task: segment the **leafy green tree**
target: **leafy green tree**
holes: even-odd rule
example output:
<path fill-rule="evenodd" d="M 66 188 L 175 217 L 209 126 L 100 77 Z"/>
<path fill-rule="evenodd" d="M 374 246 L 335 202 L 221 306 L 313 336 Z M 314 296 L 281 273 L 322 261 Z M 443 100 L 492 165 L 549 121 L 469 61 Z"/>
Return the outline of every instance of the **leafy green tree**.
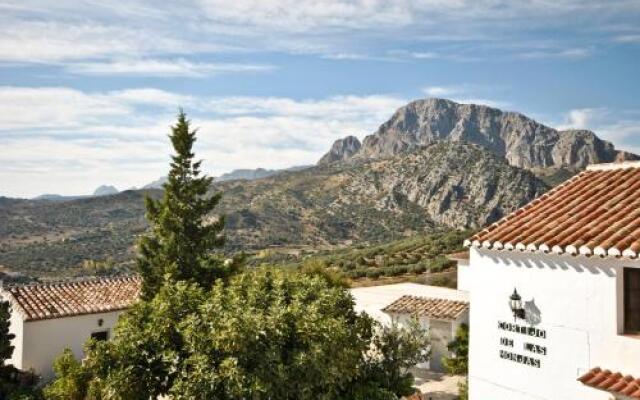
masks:
<path fill-rule="evenodd" d="M 454 354 L 450 357 L 444 357 L 442 361 L 449 374 L 456 375 L 466 375 L 468 372 L 468 361 L 469 339 L 469 327 L 465 324 L 461 324 L 458 328 L 453 341 L 448 344 L 448 350 Z"/>
<path fill-rule="evenodd" d="M 316 258 L 306 260 L 302 265 L 301 270 L 304 274 L 322 276 L 331 286 L 347 288 L 349 285 L 344 275 L 338 270 L 330 268 L 324 261 Z"/>
<path fill-rule="evenodd" d="M 65 349 L 62 355 L 54 361 L 53 369 L 57 376 L 63 377 L 58 379 L 44 389 L 44 394 L 47 399 L 58 400 L 83 400 L 88 390 L 88 385 L 90 378 L 88 371 L 82 368 L 81 364 L 75 357 L 70 349 Z"/>
<path fill-rule="evenodd" d="M 355 387 L 369 387 L 373 384 L 378 386 L 383 392 L 387 391 L 399 396 L 406 396 L 412 394 L 415 390 L 413 386 L 414 378 L 409 369 L 420 363 L 428 361 L 430 355 L 427 349 L 429 345 L 428 335 L 422 329 L 417 320 L 412 320 L 408 326 L 402 327 L 395 325 L 380 327 L 374 336 L 371 345 L 372 351 L 367 354 L 364 366 L 362 379 L 364 384 Z"/>
<path fill-rule="evenodd" d="M 264 268 L 234 276 L 225 282 L 219 281 L 209 291 L 196 284 L 182 282 L 164 286 L 152 300 L 139 302 L 118 322 L 113 341 L 96 343 L 88 348 L 81 374 L 73 368 L 62 369 L 52 386 L 82 388 L 81 397 L 49 397 L 56 400 L 101 399 L 147 399 L 165 395 L 175 399 L 263 399 L 390 400 L 411 392 L 412 378 L 406 369 L 425 358 L 426 333 L 419 331 L 403 331 L 396 328 L 376 330 L 376 325 L 368 316 L 357 314 L 353 308 L 353 300 L 348 291 L 332 285 L 324 276 Z"/>
<path fill-rule="evenodd" d="M 468 378 L 464 381 L 459 383 L 458 388 L 458 400 L 468 400 L 469 396 L 468 391 Z"/>
<path fill-rule="evenodd" d="M 164 185 L 164 197 L 156 201 L 150 198 L 145 199 L 146 214 L 151 226 L 151 232 L 139 241 L 137 264 L 138 270 L 143 279 L 143 298 L 150 299 L 156 294 L 165 279 L 172 281 L 187 280 L 209 288 L 217 278 L 226 276 L 236 267 L 236 263 L 228 263 L 213 251 L 223 245 L 224 239 L 222 232 L 224 225 L 224 218 L 220 217 L 215 218 L 211 214 L 220 201 L 221 195 L 207 196 L 213 178 L 200 174 L 201 161 L 194 161 L 193 146 L 196 140 L 196 130 L 191 128 L 184 112 L 180 110 L 177 122 L 169 136 L 175 152 L 172 159 L 168 180 Z"/>

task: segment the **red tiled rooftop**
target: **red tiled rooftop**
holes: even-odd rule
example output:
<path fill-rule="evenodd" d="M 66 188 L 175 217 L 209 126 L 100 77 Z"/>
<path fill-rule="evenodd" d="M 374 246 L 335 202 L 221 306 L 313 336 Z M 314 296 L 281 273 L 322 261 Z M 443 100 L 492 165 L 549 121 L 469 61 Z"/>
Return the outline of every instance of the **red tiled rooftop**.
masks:
<path fill-rule="evenodd" d="M 423 297 L 404 295 L 382 309 L 384 313 L 407 314 L 442 320 L 455 320 L 464 312 L 469 309 L 469 303 L 461 301 L 444 299 Z"/>
<path fill-rule="evenodd" d="M 481 231 L 465 242 L 467 246 L 481 247 L 499 250 L 520 250 L 633 258 L 638 258 L 640 251 L 640 162 L 595 165 L 545 194 L 527 205 Z"/>
<path fill-rule="evenodd" d="M 87 314 L 115 311 L 125 309 L 132 305 L 139 297 L 141 282 L 139 277 L 113 277 L 111 278 L 102 278 L 79 281 L 72 281 L 57 283 L 35 284 L 5 287 L 0 292 L 5 299 L 11 302 L 13 307 L 24 316 L 25 321 L 39 320 Z"/>
<path fill-rule="evenodd" d="M 624 375 L 618 372 L 614 373 L 609 370 L 603 370 L 599 368 L 594 368 L 578 379 L 581 382 L 585 385 L 597 389 L 607 391 L 616 395 L 622 395 L 632 399 L 640 399 L 640 379 L 636 379 L 629 375 Z"/>

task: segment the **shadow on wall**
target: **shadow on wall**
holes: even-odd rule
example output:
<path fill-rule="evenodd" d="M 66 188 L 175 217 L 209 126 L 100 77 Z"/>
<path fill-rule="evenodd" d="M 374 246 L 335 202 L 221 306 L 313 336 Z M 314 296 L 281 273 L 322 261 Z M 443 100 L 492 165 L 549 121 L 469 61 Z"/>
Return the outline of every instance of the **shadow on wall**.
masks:
<path fill-rule="evenodd" d="M 519 268 L 527 268 L 550 269 L 555 270 L 557 269 L 566 271 L 570 269 L 574 270 L 580 273 L 584 272 L 588 272 L 595 275 L 599 274 L 603 274 L 609 277 L 615 277 L 615 268 L 601 265 L 585 265 L 585 262 L 591 261 L 588 259 L 581 260 L 582 256 L 560 255 L 551 255 L 536 253 L 526 253 L 516 253 L 511 256 L 504 254 L 492 254 L 488 255 L 492 261 L 502 263 L 509 266 L 513 265 Z M 561 258 L 564 260 L 559 260 Z"/>
<path fill-rule="evenodd" d="M 541 312 L 535 303 L 535 298 L 529 301 L 525 301 L 524 305 L 526 322 L 533 326 L 537 325 L 541 323 Z"/>

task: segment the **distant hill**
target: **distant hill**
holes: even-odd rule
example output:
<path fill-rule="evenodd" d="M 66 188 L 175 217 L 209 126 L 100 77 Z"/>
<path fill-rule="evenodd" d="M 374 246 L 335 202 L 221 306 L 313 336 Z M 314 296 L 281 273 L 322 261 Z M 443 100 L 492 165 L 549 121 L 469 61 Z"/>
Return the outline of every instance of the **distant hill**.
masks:
<path fill-rule="evenodd" d="M 373 243 L 449 227 L 474 229 L 494 221 L 544 192 L 548 187 L 529 172 L 510 166 L 503 160 L 479 146 L 464 143 L 442 142 L 409 153 L 386 159 L 328 164 L 254 180 L 229 180 L 215 183 L 211 191 L 224 193 L 219 211 L 226 215 L 228 248 L 247 250 L 286 245 L 336 245 L 350 242 Z M 142 191 L 127 191 L 113 195 L 59 202 L 26 200 L 0 201 L 0 265 L 36 276 L 53 276 L 82 273 L 82 261 L 88 259 L 102 260 L 111 259 L 118 264 L 132 259 L 135 238 L 146 230 L 143 202 L 144 195 L 161 197 L 161 190 Z"/>
<path fill-rule="evenodd" d="M 101 185 L 90 195 L 69 195 L 49 194 L 45 194 L 34 197 L 33 200 L 61 201 L 67 201 L 98 196 L 102 196 L 116 194 L 120 192 L 113 186 L 109 185 Z"/>
<path fill-rule="evenodd" d="M 303 170 L 308 168 L 311 166 L 295 166 L 290 168 L 280 169 L 266 169 L 262 168 L 252 169 L 240 169 L 232 170 L 231 172 L 223 174 L 215 178 L 215 182 L 221 182 L 233 180 L 252 180 L 270 177 L 286 172 L 293 172 Z"/>
<path fill-rule="evenodd" d="M 167 181 L 167 177 L 165 176 L 166 177 L 161 177 L 154 181 L 142 186 L 142 189 L 162 189 L 162 187 Z"/>
<path fill-rule="evenodd" d="M 83 198 L 89 197 L 88 195 L 84 195 L 68 196 L 56 194 L 43 194 L 33 198 L 33 200 L 38 200 L 59 201 L 66 201 Z"/>
<path fill-rule="evenodd" d="M 266 169 L 262 168 L 252 169 L 237 169 L 230 171 L 232 172 L 225 173 L 215 178 L 215 182 L 219 182 L 233 180 L 251 180 L 269 177 L 285 172 L 292 172 L 302 170 L 312 166 L 293 166 L 293 167 L 282 169 Z M 161 189 L 163 185 L 167 182 L 167 177 L 160 177 L 159 179 L 143 186 L 142 189 Z"/>
<path fill-rule="evenodd" d="M 114 186 L 108 185 L 101 185 L 93 192 L 93 196 L 100 196 L 111 195 L 119 193 L 119 192 Z"/>

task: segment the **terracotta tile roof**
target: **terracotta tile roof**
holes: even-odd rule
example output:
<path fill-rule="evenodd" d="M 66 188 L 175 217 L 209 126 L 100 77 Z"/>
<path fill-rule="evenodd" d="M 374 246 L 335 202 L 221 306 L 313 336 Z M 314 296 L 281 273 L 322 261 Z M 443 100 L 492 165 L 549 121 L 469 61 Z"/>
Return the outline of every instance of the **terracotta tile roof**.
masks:
<path fill-rule="evenodd" d="M 24 316 L 25 321 L 39 320 L 120 310 L 127 308 L 135 302 L 140 293 L 141 281 L 139 277 L 133 276 L 129 277 L 121 277 L 103 278 L 55 283 L 35 284 L 5 287 L 0 290 L 0 294 L 7 300 L 11 301 L 13 307 Z"/>
<path fill-rule="evenodd" d="M 640 162 L 628 163 L 595 165 L 518 210 L 473 236 L 470 240 L 465 241 L 465 245 L 502 250 L 520 250 L 633 258 L 638 258 L 640 251 Z"/>
<path fill-rule="evenodd" d="M 469 303 L 467 302 L 454 300 L 433 298 L 404 295 L 382 309 L 384 313 L 409 314 L 418 316 L 422 316 L 433 319 L 446 320 L 455 320 L 464 312 L 469 309 Z"/>
<path fill-rule="evenodd" d="M 629 375 L 624 376 L 620 372 L 614 373 L 608 370 L 602 370 L 599 368 L 594 368 L 577 380 L 588 386 L 609 392 L 616 395 L 622 395 L 632 399 L 640 399 L 640 379 L 636 379 Z"/>

